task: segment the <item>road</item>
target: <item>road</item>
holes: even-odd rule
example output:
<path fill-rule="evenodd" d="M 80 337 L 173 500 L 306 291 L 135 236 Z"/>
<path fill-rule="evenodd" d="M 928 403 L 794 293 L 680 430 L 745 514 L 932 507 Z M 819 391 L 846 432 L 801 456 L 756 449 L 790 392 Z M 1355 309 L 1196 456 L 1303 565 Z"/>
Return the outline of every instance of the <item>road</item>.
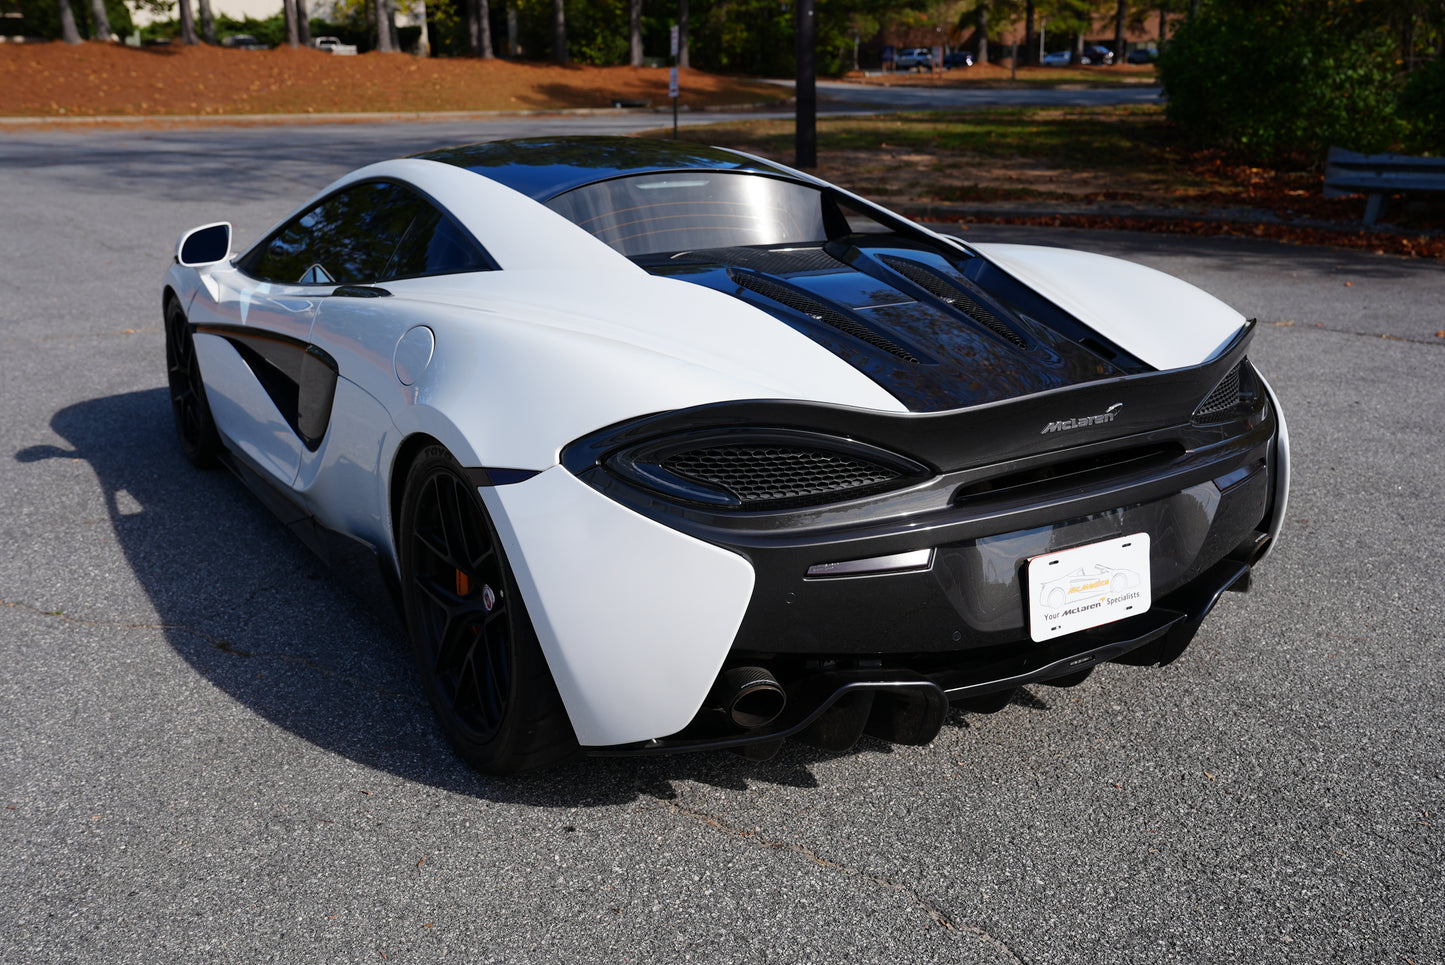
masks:
<path fill-rule="evenodd" d="M 1438 264 L 1253 241 L 973 227 L 968 239 L 1068 244 L 1135 258 L 1202 284 L 1261 323 L 1253 356 L 1285 400 L 1297 467 L 1287 532 L 1249 595 L 1228 597 L 1181 660 L 1164 670 L 1106 667 L 1074 690 L 1028 687 L 997 715 L 954 715 L 931 746 L 905 749 L 870 740 L 841 756 L 792 745 L 767 764 L 721 755 L 644 760 L 590 759 L 532 779 L 494 782 L 460 767 L 439 736 L 399 642 L 226 474 L 191 472 L 174 446 L 164 385 L 158 287 L 177 233 L 192 225 L 229 218 L 244 245 L 339 171 L 384 155 L 494 133 L 510 122 L 136 132 L 12 132 L 0 135 L 0 531 L 0 848 L 0 963 L 232 962 L 622 962 L 1279 963 L 1445 961 L 1445 926 L 1439 913 L 1445 689 L 1445 447 L 1439 445 L 1445 282 Z M 528 131 L 590 127 L 575 118 Z"/>

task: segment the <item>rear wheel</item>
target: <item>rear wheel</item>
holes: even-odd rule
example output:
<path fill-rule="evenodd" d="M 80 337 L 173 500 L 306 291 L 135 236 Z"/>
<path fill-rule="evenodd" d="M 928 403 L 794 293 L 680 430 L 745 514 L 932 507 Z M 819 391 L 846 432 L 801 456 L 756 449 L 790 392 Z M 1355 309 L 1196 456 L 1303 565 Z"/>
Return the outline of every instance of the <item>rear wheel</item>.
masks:
<path fill-rule="evenodd" d="M 425 449 L 408 472 L 401 509 L 399 549 L 404 609 L 416 664 L 431 705 L 458 755 L 476 768 L 493 774 L 510 773 L 551 764 L 575 753 L 576 740 L 528 616 L 502 546 L 482 500 L 453 457 L 440 445 Z"/>

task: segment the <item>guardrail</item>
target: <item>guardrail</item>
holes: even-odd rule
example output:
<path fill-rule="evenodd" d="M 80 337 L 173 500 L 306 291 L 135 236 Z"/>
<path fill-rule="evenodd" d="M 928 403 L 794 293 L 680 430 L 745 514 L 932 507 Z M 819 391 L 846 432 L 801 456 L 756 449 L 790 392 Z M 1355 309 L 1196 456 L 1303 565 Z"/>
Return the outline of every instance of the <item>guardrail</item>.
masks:
<path fill-rule="evenodd" d="M 1445 158 L 1431 157 L 1417 157 L 1395 154 L 1366 155 L 1333 146 L 1328 153 L 1323 197 L 1334 198 L 1352 194 L 1366 194 L 1368 198 L 1364 219 L 1366 225 L 1374 225 L 1381 211 L 1385 198 L 1392 194 L 1421 193 L 1445 193 Z"/>

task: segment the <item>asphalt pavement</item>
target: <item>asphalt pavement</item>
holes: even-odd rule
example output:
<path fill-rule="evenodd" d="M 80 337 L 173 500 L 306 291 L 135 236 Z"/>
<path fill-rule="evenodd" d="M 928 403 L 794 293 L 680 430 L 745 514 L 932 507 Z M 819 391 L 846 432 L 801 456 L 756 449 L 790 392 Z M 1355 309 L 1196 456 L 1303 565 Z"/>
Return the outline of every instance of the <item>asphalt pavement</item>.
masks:
<path fill-rule="evenodd" d="M 997 715 L 954 715 L 929 747 L 895 747 L 868 738 L 847 755 L 790 745 L 770 763 L 723 755 L 582 761 L 528 780 L 489 780 L 458 764 L 436 728 L 399 640 L 226 474 L 191 471 L 174 444 L 164 382 L 159 286 L 179 232 L 196 224 L 231 219 L 243 247 L 338 173 L 379 157 L 495 134 L 512 120 L 419 125 L 0 132 L 0 666 L 0 896 L 0 962 L 484 962 L 1415 963 L 1445 963 L 1445 923 L 1439 911 L 1445 823 L 1445 629 L 1445 455 L 1439 422 L 1445 394 L 1445 276 L 1438 263 L 1247 240 L 974 226 L 965 238 L 1076 246 L 1136 259 L 1200 284 L 1261 323 L 1252 356 L 1283 398 L 1293 441 L 1295 476 L 1287 530 L 1248 594 L 1228 596 L 1181 659 L 1164 670 L 1106 666 L 1077 688 L 1026 687 Z M 581 117 L 523 123 L 527 132 L 595 129 Z"/>

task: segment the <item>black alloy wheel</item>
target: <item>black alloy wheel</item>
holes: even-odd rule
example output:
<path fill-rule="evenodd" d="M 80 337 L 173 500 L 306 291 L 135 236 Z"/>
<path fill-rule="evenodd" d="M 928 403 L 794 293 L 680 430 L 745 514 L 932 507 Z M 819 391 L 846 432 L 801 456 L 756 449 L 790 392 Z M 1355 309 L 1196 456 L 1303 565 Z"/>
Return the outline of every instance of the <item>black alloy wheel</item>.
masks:
<path fill-rule="evenodd" d="M 509 773 L 553 763 L 573 753 L 577 744 L 495 529 L 475 487 L 444 447 L 430 446 L 410 469 L 403 498 L 399 544 L 404 608 L 415 661 L 430 702 L 451 743 L 464 760 L 487 773 Z"/>
<path fill-rule="evenodd" d="M 188 460 L 198 468 L 210 468 L 216 465 L 221 443 L 209 409 L 199 366 L 195 356 L 193 335 L 184 311 L 174 298 L 167 300 L 164 319 L 168 382 L 173 419 L 182 451 Z"/>

